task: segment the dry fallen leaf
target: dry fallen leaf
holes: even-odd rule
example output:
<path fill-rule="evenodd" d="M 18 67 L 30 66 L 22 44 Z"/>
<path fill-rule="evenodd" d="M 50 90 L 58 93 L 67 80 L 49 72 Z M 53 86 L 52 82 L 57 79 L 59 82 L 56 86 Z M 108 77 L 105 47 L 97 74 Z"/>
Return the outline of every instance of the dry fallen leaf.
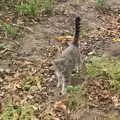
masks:
<path fill-rule="evenodd" d="M 56 37 L 55 40 L 59 42 L 65 43 L 66 42 L 72 41 L 73 40 L 73 36 L 58 36 L 60 37 Z"/>
<path fill-rule="evenodd" d="M 55 111 L 56 110 L 60 110 L 61 112 L 61 109 L 64 113 L 65 120 L 66 118 L 68 120 L 69 118 L 69 116 L 70 112 L 67 106 L 67 101 L 65 100 L 63 101 L 57 101 L 54 106 Z M 58 118 L 57 116 L 55 120 L 59 120 L 59 116 Z"/>
<path fill-rule="evenodd" d="M 120 42 L 120 38 L 113 38 L 113 41 L 116 42 Z"/>
<path fill-rule="evenodd" d="M 19 81 L 15 81 L 14 83 L 13 90 L 15 90 L 22 87 L 21 86 L 21 85 Z"/>
<path fill-rule="evenodd" d="M 55 118 L 57 117 L 53 118 L 55 120 L 60 120 L 60 118 Z"/>
<path fill-rule="evenodd" d="M 55 109 L 59 108 L 64 110 L 65 112 L 67 110 L 67 106 L 61 101 L 57 101 L 54 106 Z"/>
<path fill-rule="evenodd" d="M 6 16 L 5 22 L 9 24 L 10 24 L 12 20 L 11 21 L 12 18 Z"/>
<path fill-rule="evenodd" d="M 120 106 L 119 100 L 119 96 L 113 96 L 112 99 L 113 102 L 115 107 L 116 107 Z"/>

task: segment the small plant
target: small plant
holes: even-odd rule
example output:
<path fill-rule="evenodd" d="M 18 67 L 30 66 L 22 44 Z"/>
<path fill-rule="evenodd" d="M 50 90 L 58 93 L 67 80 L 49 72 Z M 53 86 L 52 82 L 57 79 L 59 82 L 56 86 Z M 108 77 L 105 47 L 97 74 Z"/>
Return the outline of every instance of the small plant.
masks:
<path fill-rule="evenodd" d="M 33 115 L 34 115 L 32 107 L 30 105 L 26 105 L 21 107 L 21 111 L 20 120 L 32 120 L 33 119 Z"/>
<path fill-rule="evenodd" d="M 1 24 L 5 32 L 7 32 L 8 35 L 12 35 L 13 36 L 17 34 L 17 30 L 13 25 L 6 23 L 2 21 L 0 21 Z"/>
<path fill-rule="evenodd" d="M 96 9 L 99 10 L 104 10 L 105 6 L 105 0 L 96 0 Z"/>
<path fill-rule="evenodd" d="M 32 112 L 34 112 L 31 106 L 32 105 L 29 105 L 25 104 L 24 106 L 20 106 L 8 104 L 9 105 L 6 105 L 3 112 L 0 117 L 1 117 L 1 120 L 19 120 L 17 119 L 22 120 L 33 120 L 34 116 L 34 113 Z"/>
<path fill-rule="evenodd" d="M 0 43 L 0 51 L 3 50 L 7 49 L 8 47 L 8 45 L 4 43 Z"/>
<path fill-rule="evenodd" d="M 69 86 L 67 87 L 68 97 L 67 95 L 68 101 L 68 105 L 71 111 L 72 109 L 73 111 L 77 108 L 84 104 L 85 104 L 85 100 L 82 99 L 85 99 L 83 95 L 83 90 L 82 92 L 80 86 Z"/>
<path fill-rule="evenodd" d="M 80 86 L 67 86 L 67 92 L 70 93 L 77 91 L 81 90 L 80 89 Z"/>
<path fill-rule="evenodd" d="M 112 88 L 116 90 L 120 90 L 120 80 L 112 80 L 111 82 Z"/>
<path fill-rule="evenodd" d="M 22 13 L 23 14 L 28 15 L 37 16 L 37 14 L 43 11 L 45 11 L 45 13 L 52 11 L 53 7 L 53 0 L 30 0 L 30 1 L 26 3 L 22 3 L 21 5 L 16 5 L 16 7 L 17 11 Z"/>
<path fill-rule="evenodd" d="M 21 84 L 21 86 L 24 90 L 29 91 L 32 86 L 35 86 L 39 89 L 41 89 L 41 80 L 42 78 L 35 76 L 28 76 L 24 79 L 23 80 Z"/>
<path fill-rule="evenodd" d="M 96 0 L 97 5 L 99 6 L 103 6 L 105 1 L 103 0 Z"/>
<path fill-rule="evenodd" d="M 17 12 L 18 11 L 22 13 L 22 14 L 26 14 L 34 16 L 37 14 L 37 0 L 31 0 L 27 3 L 23 3 L 20 5 L 16 5 Z"/>

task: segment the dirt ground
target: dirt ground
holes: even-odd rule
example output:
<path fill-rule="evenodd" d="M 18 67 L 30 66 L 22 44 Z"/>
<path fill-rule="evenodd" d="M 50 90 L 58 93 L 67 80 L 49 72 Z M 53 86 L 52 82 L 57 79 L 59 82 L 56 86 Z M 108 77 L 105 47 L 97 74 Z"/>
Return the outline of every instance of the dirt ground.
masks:
<path fill-rule="evenodd" d="M 70 111 L 69 117 L 65 119 L 65 113 L 61 113 L 64 111 L 56 111 L 54 107 L 55 102 L 65 100 L 66 96 L 62 97 L 56 87 L 57 80 L 51 67 L 52 66 L 51 61 L 58 55 L 58 51 L 56 46 L 62 43 L 58 43 L 55 38 L 60 36 L 65 33 L 70 33 L 68 34 L 74 35 L 74 20 L 76 16 L 80 16 L 82 20 L 81 24 L 80 49 L 84 56 L 88 56 L 88 54 L 94 51 L 95 55 L 111 54 L 114 56 L 116 53 L 114 49 L 117 47 L 120 51 L 120 42 L 114 42 L 113 39 L 116 38 L 120 38 L 120 9 L 118 5 L 119 4 L 119 0 L 116 0 L 118 3 L 113 7 L 114 4 L 109 2 L 111 9 L 106 8 L 106 9 L 102 11 L 96 10 L 94 0 L 83 0 L 78 4 L 73 3 L 69 0 L 62 0 L 58 1 L 53 10 L 52 15 L 48 16 L 42 16 L 39 20 L 33 24 L 32 23 L 26 23 L 29 29 L 25 30 L 21 36 L 17 36 L 15 39 L 2 37 L 2 32 L 0 38 L 0 43 L 7 44 L 7 50 L 0 52 L 0 98 L 4 106 L 6 103 L 10 102 L 14 104 L 21 105 L 25 103 L 28 103 L 34 106 L 35 113 L 36 117 L 35 120 L 49 120 L 45 117 L 52 112 L 58 117 L 54 120 L 64 120 L 68 119 L 73 120 L 120 120 L 120 107 L 116 107 L 111 103 L 112 99 L 108 97 L 108 99 L 102 103 L 99 101 L 94 101 L 94 98 L 99 94 L 93 95 L 92 101 L 87 100 L 82 102 L 82 105 L 77 107 L 79 108 L 74 111 Z M 77 79 L 78 84 L 84 84 L 83 90 L 85 90 L 87 97 L 91 95 L 94 90 L 97 91 L 98 85 L 95 81 L 88 78 L 86 81 L 86 76 L 82 77 L 78 76 Z M 108 84 L 104 79 L 100 78 L 96 78 L 99 84 L 103 86 Z M 112 96 L 120 96 L 120 93 L 112 93 L 107 89 L 105 88 L 107 92 Z M 24 80 L 26 85 L 31 80 L 31 86 L 26 86 L 23 88 Z M 2 10 L 1 9 L 1 14 L 5 15 L 4 14 Z M 103 92 L 102 87 L 99 91 Z M 120 53 L 117 55 L 120 56 Z M 96 88 L 93 87 L 96 86 Z"/>

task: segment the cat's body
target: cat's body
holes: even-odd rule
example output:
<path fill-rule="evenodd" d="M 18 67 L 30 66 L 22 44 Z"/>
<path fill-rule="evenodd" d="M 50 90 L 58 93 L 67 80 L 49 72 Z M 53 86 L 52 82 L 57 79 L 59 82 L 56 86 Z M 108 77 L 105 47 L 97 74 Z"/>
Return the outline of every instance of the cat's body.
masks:
<path fill-rule="evenodd" d="M 72 72 L 74 68 L 76 68 L 78 72 L 80 65 L 80 59 L 79 44 L 79 40 L 80 24 L 80 17 L 77 17 L 75 21 L 76 27 L 75 36 L 73 41 L 72 44 L 68 45 L 70 46 L 66 48 L 58 58 L 54 60 L 53 64 L 55 69 L 55 73 L 58 79 L 58 82 L 57 87 L 61 87 L 59 86 L 62 85 L 62 88 L 61 93 L 64 94 L 65 92 L 65 85 L 66 81 L 67 81 L 70 79 L 70 75 Z"/>

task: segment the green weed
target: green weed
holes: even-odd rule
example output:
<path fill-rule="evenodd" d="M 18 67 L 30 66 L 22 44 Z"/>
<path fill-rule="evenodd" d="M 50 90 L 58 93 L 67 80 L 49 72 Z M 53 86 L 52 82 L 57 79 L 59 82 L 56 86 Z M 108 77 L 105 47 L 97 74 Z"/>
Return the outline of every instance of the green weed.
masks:
<path fill-rule="evenodd" d="M 69 86 L 71 85 L 67 86 L 67 92 L 70 93 L 80 90 L 80 86 Z"/>
<path fill-rule="evenodd" d="M 0 117 L 1 117 L 1 120 L 19 120 L 17 119 L 22 120 L 33 120 L 34 116 L 34 112 L 31 106 L 32 105 L 25 104 L 24 106 L 20 106 L 8 104 L 9 105 L 6 105 L 3 112 Z"/>
<path fill-rule="evenodd" d="M 104 5 L 105 1 L 106 0 L 96 0 L 96 2 L 97 6 L 102 7 Z"/>
<path fill-rule="evenodd" d="M 104 11 L 105 9 L 105 0 L 96 0 L 96 6 L 95 6 L 98 11 Z"/>
<path fill-rule="evenodd" d="M 34 16 L 37 14 L 37 0 L 31 0 L 27 3 L 21 3 L 21 5 L 16 5 L 16 10 L 22 13 L 22 14 L 26 14 Z"/>
<path fill-rule="evenodd" d="M 110 59 L 106 57 L 99 57 L 93 56 L 95 57 L 90 58 L 91 63 L 87 63 L 86 65 L 87 69 L 87 72 L 90 77 L 96 77 L 97 75 L 101 75 L 102 73 L 106 73 L 109 77 L 110 81 L 111 79 L 111 83 L 116 89 L 120 88 L 120 60 L 112 58 Z"/>
<path fill-rule="evenodd" d="M 29 2 L 20 4 L 21 5 L 16 5 L 16 9 L 17 11 L 23 13 L 21 14 L 36 16 L 43 11 L 48 11 L 46 12 L 52 11 L 53 7 L 53 0 L 30 0 Z"/>
<path fill-rule="evenodd" d="M 68 105 L 70 109 L 71 110 L 75 110 L 77 106 L 77 109 L 79 105 L 79 107 L 84 104 L 85 104 L 85 100 L 82 99 L 84 99 L 83 95 L 83 91 L 81 90 L 80 86 L 69 86 L 67 87 L 68 97 L 67 95 L 68 101 Z"/>
<path fill-rule="evenodd" d="M 5 32 L 7 32 L 8 35 L 12 35 L 13 36 L 17 34 L 17 30 L 13 25 L 6 23 L 2 21 L 0 21 L 1 24 Z"/>
<path fill-rule="evenodd" d="M 41 83 L 42 85 L 41 80 L 43 78 L 40 78 L 36 76 L 28 76 L 24 79 L 23 80 L 21 84 L 22 88 L 27 91 L 29 91 L 32 86 L 36 86 L 36 88 L 41 89 Z"/>

